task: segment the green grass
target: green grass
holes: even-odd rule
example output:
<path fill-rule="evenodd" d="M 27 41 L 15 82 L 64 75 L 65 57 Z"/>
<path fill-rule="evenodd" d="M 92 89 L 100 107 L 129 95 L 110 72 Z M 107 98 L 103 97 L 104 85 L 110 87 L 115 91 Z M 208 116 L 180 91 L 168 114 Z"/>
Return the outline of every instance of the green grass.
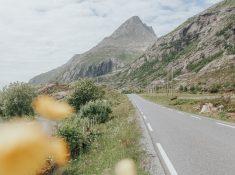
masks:
<path fill-rule="evenodd" d="M 119 161 L 125 158 L 129 158 L 133 159 L 136 163 L 138 168 L 138 175 L 144 175 L 148 174 L 142 170 L 141 165 L 141 160 L 144 155 L 139 143 L 141 135 L 141 132 L 137 123 L 134 113 L 134 109 L 132 105 L 129 101 L 127 97 L 116 92 L 111 91 L 106 98 L 112 101 L 113 109 L 113 117 L 108 123 L 102 124 L 97 127 L 101 134 L 95 141 L 91 146 L 90 150 L 87 154 L 82 154 L 78 159 L 73 161 L 69 167 L 67 167 L 67 175 L 100 175 L 106 172 L 112 175 L 115 164 Z"/>
<path fill-rule="evenodd" d="M 103 61 L 107 60 L 109 58 L 117 58 L 121 60 L 121 61 L 125 63 L 129 63 L 133 61 L 136 58 L 140 56 L 140 53 L 138 52 L 134 53 L 126 51 L 122 49 L 111 46 L 94 51 L 95 52 L 90 52 L 81 57 L 81 58 L 83 61 L 83 66 L 87 67 L 90 65 L 94 65 L 99 64 Z"/>
<path fill-rule="evenodd" d="M 225 50 L 226 49 L 228 54 L 230 55 L 234 55 L 235 53 L 235 45 L 230 44 L 226 44 L 225 46 Z"/>
<path fill-rule="evenodd" d="M 223 29 L 216 33 L 216 36 L 221 36 L 227 34 L 225 33 L 232 29 L 232 25 L 234 24 L 230 23 L 228 25 L 223 28 Z"/>
<path fill-rule="evenodd" d="M 224 51 L 220 51 L 206 58 L 202 58 L 200 61 L 195 63 L 196 62 L 192 62 L 187 65 L 187 69 L 191 71 L 198 72 L 206 65 L 214 60 L 219 58 L 223 55 Z"/>
<path fill-rule="evenodd" d="M 233 0 L 226 0 L 222 1 L 221 3 L 219 3 L 218 7 L 235 7 L 235 1 Z"/>
<path fill-rule="evenodd" d="M 199 110 L 195 107 L 201 106 L 206 103 L 211 103 L 215 106 L 218 106 L 222 104 L 225 108 L 223 112 L 220 112 L 212 114 L 202 114 L 207 117 L 212 117 L 216 119 L 228 121 L 233 122 L 235 122 L 235 118 L 229 118 L 228 115 L 229 112 L 235 112 L 235 101 L 232 100 L 231 102 L 227 103 L 223 101 L 220 97 L 217 97 L 214 99 L 206 99 L 202 97 L 208 96 L 212 96 L 208 94 L 188 94 L 180 93 L 174 94 L 179 97 L 175 100 L 171 100 L 171 96 L 167 96 L 166 93 L 152 93 L 150 94 L 141 94 L 142 97 L 156 103 L 161 104 L 168 107 L 187 112 L 197 114 L 199 114 L 200 110 Z M 219 94 L 216 95 L 219 96 L 221 95 Z"/>
<path fill-rule="evenodd" d="M 133 82 L 138 82 L 139 86 L 144 87 L 154 80 L 159 77 L 163 77 L 167 76 L 167 72 L 166 72 L 165 68 L 168 64 L 177 60 L 178 59 L 182 58 L 182 56 L 188 56 L 191 52 L 197 48 L 198 41 L 196 40 L 192 40 L 188 45 L 183 48 L 179 52 L 173 51 L 169 53 L 164 53 L 161 55 L 161 59 L 159 58 L 153 58 L 150 60 L 145 60 L 144 64 L 143 64 L 132 72 L 126 77 L 120 78 L 123 79 L 128 79 L 128 78 Z M 173 43 L 170 43 L 171 47 L 180 47 L 182 40 L 178 40 Z M 177 76 L 181 74 L 181 70 L 179 69 L 174 71 L 174 76 Z M 163 43 L 161 47 L 165 47 L 166 43 Z"/>

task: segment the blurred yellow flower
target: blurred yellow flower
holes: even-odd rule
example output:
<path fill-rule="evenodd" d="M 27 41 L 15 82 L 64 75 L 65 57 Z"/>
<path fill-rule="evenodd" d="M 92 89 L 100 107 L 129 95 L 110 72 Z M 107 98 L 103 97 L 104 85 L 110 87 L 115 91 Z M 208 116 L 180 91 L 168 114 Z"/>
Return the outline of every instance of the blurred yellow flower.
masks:
<path fill-rule="evenodd" d="M 57 164 L 57 165 L 62 166 L 68 163 L 69 159 L 69 151 L 68 147 L 66 143 L 63 139 L 56 138 L 52 138 L 51 141 L 50 145 L 52 158 Z"/>
<path fill-rule="evenodd" d="M 36 98 L 33 103 L 34 110 L 42 117 L 54 120 L 60 120 L 70 116 L 74 111 L 72 107 L 66 103 L 64 102 L 60 102 L 51 97 L 47 96 L 40 96 Z"/>
<path fill-rule="evenodd" d="M 41 126 L 35 122 L 17 121 L 13 121 L 13 122 L 1 124 L 0 127 L 0 175 L 36 175 L 45 165 L 48 158 L 52 157 L 54 162 L 60 165 L 64 165 L 68 160 L 68 151 L 65 141 L 55 138 L 48 137 L 42 130 Z"/>
<path fill-rule="evenodd" d="M 115 174 L 118 175 L 137 175 L 136 167 L 134 161 L 130 159 L 124 159 L 120 161 L 116 164 L 115 169 Z"/>

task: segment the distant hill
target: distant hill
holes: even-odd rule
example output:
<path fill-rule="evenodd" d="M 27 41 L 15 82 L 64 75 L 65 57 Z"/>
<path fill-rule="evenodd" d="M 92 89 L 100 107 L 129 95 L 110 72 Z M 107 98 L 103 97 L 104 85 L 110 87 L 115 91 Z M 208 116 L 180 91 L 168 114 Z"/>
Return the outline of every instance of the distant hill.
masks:
<path fill-rule="evenodd" d="M 65 64 L 51 71 L 42 74 L 35 77 L 30 80 L 30 83 L 37 84 L 41 84 L 53 82 L 72 82 L 84 77 L 95 77 L 105 75 L 112 72 L 119 70 L 132 61 L 142 55 L 145 50 L 156 40 L 156 36 L 152 28 L 146 25 L 141 21 L 139 17 L 135 16 L 129 19 L 124 23 L 110 36 L 105 38 L 96 46 L 90 50 L 82 54 L 77 54 Z"/>
<path fill-rule="evenodd" d="M 178 85 L 183 84 L 187 85 L 196 84 L 203 86 L 208 86 L 222 83 L 229 86 L 231 85 L 235 87 L 235 0 L 226 0 L 219 3 L 197 15 L 189 19 L 173 31 L 166 35 L 157 39 L 155 43 L 144 52 L 145 53 L 132 63 L 123 68 L 122 71 L 113 75 L 102 77 L 103 81 L 118 87 L 140 87 L 163 86 L 170 81 Z"/>

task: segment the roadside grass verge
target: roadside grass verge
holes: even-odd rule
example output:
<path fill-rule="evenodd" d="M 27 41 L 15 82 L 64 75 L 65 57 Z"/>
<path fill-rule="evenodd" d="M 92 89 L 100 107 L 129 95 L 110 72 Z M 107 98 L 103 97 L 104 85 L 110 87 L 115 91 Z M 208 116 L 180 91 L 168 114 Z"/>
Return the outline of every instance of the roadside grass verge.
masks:
<path fill-rule="evenodd" d="M 144 175 L 148 174 L 141 168 L 141 160 L 143 157 L 144 153 L 141 148 L 140 144 L 141 132 L 134 114 L 135 114 L 134 108 L 130 102 L 127 97 L 113 90 L 107 90 L 105 98 L 111 102 L 113 111 L 111 119 L 107 122 L 103 124 L 93 126 L 99 131 L 99 135 L 92 144 L 88 152 L 80 155 L 77 159 L 72 161 L 68 167 L 66 167 L 65 175 L 109 175 L 113 174 L 113 169 L 116 163 L 121 160 L 125 158 L 130 158 L 134 160 L 138 168 L 138 175 Z"/>
<path fill-rule="evenodd" d="M 227 103 L 222 99 L 219 97 L 215 96 L 216 98 L 207 99 L 203 98 L 206 95 L 200 94 L 201 95 L 195 94 L 195 99 L 193 98 L 194 96 L 193 94 L 188 95 L 186 94 L 177 94 L 178 98 L 174 100 L 171 100 L 171 96 L 168 96 L 164 93 L 152 93 L 150 94 L 141 94 L 142 97 L 151 101 L 168 107 L 177 109 L 178 110 L 186 112 L 205 116 L 217 119 L 231 122 L 235 122 L 235 118 L 234 117 L 229 115 L 231 113 L 235 113 L 235 101 L 233 100 Z M 219 112 L 211 114 L 210 113 L 206 114 L 200 114 L 201 107 L 206 103 L 211 103 L 215 106 L 223 105 L 225 109 L 221 112 Z"/>

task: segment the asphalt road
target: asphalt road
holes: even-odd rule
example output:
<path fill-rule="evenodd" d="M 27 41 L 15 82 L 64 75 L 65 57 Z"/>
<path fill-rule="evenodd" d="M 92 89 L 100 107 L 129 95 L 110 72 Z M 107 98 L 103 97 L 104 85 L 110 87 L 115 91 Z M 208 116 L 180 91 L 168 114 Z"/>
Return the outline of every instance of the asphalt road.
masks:
<path fill-rule="evenodd" d="M 151 136 L 154 144 L 165 167 L 168 170 L 169 174 L 176 175 L 235 175 L 235 125 L 231 123 L 226 123 L 208 118 L 185 113 L 179 111 L 164 107 L 146 100 L 139 96 L 135 95 L 129 95 L 130 99 L 140 112 L 145 122 Z"/>

